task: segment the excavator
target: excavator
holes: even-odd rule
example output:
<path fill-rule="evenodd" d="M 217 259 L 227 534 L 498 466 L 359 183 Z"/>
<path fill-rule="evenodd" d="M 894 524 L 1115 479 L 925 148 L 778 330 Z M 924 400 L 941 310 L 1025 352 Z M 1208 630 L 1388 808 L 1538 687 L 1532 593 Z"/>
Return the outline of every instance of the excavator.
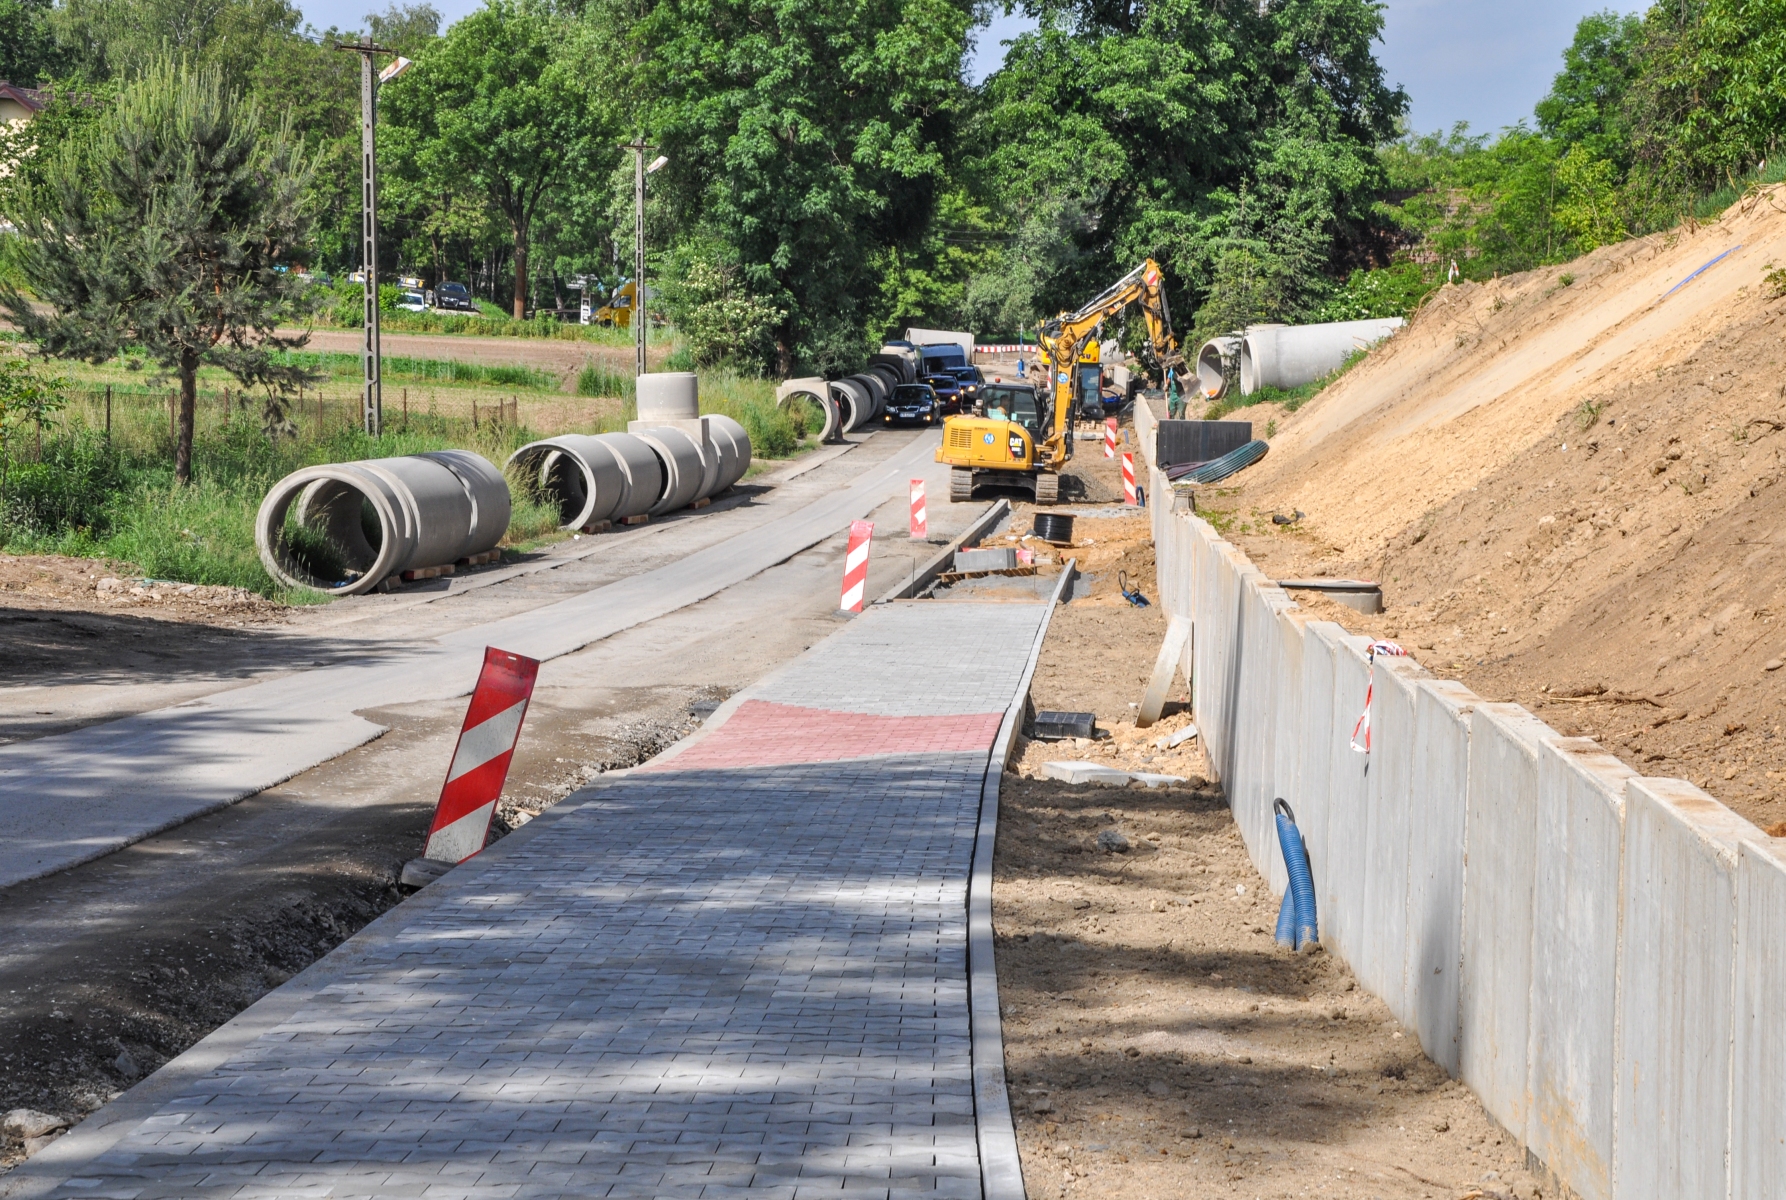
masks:
<path fill-rule="evenodd" d="M 1139 303 L 1147 322 L 1151 354 L 1162 371 L 1182 368 L 1184 359 L 1172 331 L 1161 269 L 1150 257 L 1083 308 L 1045 322 L 1041 331 L 1051 377 L 1048 396 L 1038 396 L 1036 389 L 1026 384 L 988 384 L 982 390 L 980 406 L 984 414 L 947 417 L 935 461 L 951 465 L 951 502 L 968 502 L 978 484 L 999 484 L 1029 489 L 1037 505 L 1051 505 L 1059 500 L 1060 472 L 1073 455 L 1072 419 L 1088 374 L 1095 389 L 1097 375 L 1074 370 L 1098 326 L 1131 303 Z"/>

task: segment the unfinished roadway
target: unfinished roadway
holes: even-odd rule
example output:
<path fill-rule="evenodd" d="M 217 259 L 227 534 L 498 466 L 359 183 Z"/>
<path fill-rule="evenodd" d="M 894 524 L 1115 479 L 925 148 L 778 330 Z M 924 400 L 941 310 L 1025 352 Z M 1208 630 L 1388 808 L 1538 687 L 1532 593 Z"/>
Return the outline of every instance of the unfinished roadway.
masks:
<path fill-rule="evenodd" d="M 608 767 L 632 765 L 689 729 L 691 718 L 844 625 L 836 610 L 847 521 L 870 514 L 878 521 L 870 595 L 895 585 L 938 547 L 905 539 L 906 479 L 931 477 L 934 435 L 887 430 L 857 445 L 818 452 L 791 470 L 757 479 L 711 510 L 619 534 L 566 542 L 529 561 L 302 613 L 285 630 L 207 641 L 156 673 L 130 670 L 102 645 L 61 669 L 0 687 L 0 733 L 18 739 L 0 749 L 11 768 L 0 805 L 14 829 L 0 901 L 8 931 L 0 952 L 0 1108 L 22 1105 L 77 1117 L 132 1080 L 128 1061 L 151 1070 L 393 903 L 393 868 L 418 849 L 484 643 L 547 656 L 507 792 L 526 819 Z M 142 618 L 140 637 L 174 649 L 199 628 Z M 981 510 L 933 508 L 932 541 L 954 534 Z"/>
<path fill-rule="evenodd" d="M 875 608 L 726 703 L 701 731 L 643 767 L 578 793 L 386 915 L 0 1182 L 5 1196 L 161 1197 L 912 1196 L 1022 1195 L 999 1048 L 989 893 L 997 782 L 1021 713 L 1052 603 L 953 603 L 945 621 L 921 601 Z"/>

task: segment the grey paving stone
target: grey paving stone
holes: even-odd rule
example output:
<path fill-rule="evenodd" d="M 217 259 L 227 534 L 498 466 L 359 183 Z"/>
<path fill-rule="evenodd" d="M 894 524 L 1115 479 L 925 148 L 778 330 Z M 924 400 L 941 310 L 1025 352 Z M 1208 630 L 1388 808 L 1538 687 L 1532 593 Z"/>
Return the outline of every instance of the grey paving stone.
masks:
<path fill-rule="evenodd" d="M 567 800 L 537 833 L 453 873 L 345 948 L 356 964 L 92 1162 L 57 1196 L 418 1197 L 428 1200 L 593 1196 L 978 1196 L 966 977 L 966 892 L 986 751 L 892 754 L 852 762 L 644 773 L 607 782 Z M 991 714 L 1009 705 L 1042 609 L 1025 605 L 957 606 L 944 622 L 916 607 L 869 612 L 749 696 L 795 705 L 888 716 Z"/>

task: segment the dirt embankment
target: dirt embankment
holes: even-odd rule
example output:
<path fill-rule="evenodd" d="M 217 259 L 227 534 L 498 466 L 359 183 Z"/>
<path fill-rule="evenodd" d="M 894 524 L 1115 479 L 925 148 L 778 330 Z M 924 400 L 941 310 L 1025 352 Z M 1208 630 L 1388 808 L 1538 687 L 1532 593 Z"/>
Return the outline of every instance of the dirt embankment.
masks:
<path fill-rule="evenodd" d="M 1318 574 L 1380 579 L 1388 610 L 1375 618 L 1296 597 L 1307 607 L 1358 632 L 1398 639 L 1431 670 L 1460 679 L 1487 699 L 1518 701 L 1564 733 L 1595 737 L 1646 774 L 1686 777 L 1765 829 L 1786 820 L 1786 669 L 1786 344 L 1786 300 L 1765 282 L 1765 271 L 1786 262 L 1786 192 L 1778 189 L 1715 224 L 1609 247 L 1571 265 L 1444 291 L 1400 334 L 1298 414 L 1281 414 L 1271 457 L 1232 488 L 1199 499 L 1263 570 L 1279 578 Z M 1696 268 L 1728 250 L 1730 254 L 1673 292 Z M 1269 519 L 1298 510 L 1308 515 L 1287 528 Z"/>

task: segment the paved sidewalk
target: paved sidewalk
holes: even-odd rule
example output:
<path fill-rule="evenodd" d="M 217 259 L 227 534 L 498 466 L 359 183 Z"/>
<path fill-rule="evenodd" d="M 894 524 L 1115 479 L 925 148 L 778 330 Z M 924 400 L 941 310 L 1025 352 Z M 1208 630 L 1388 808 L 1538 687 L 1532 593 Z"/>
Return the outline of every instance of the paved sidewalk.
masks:
<path fill-rule="evenodd" d="M 0 1194 L 99 1197 L 498 1197 L 981 1196 L 976 1136 L 967 983 L 967 887 L 989 750 L 1020 685 L 1045 606 L 1002 604 L 877 607 L 726 706 L 704 731 L 649 766 L 581 793 L 395 910 L 138 1089 L 163 1100 L 108 1148 L 103 1113 L 0 1186 Z"/>

